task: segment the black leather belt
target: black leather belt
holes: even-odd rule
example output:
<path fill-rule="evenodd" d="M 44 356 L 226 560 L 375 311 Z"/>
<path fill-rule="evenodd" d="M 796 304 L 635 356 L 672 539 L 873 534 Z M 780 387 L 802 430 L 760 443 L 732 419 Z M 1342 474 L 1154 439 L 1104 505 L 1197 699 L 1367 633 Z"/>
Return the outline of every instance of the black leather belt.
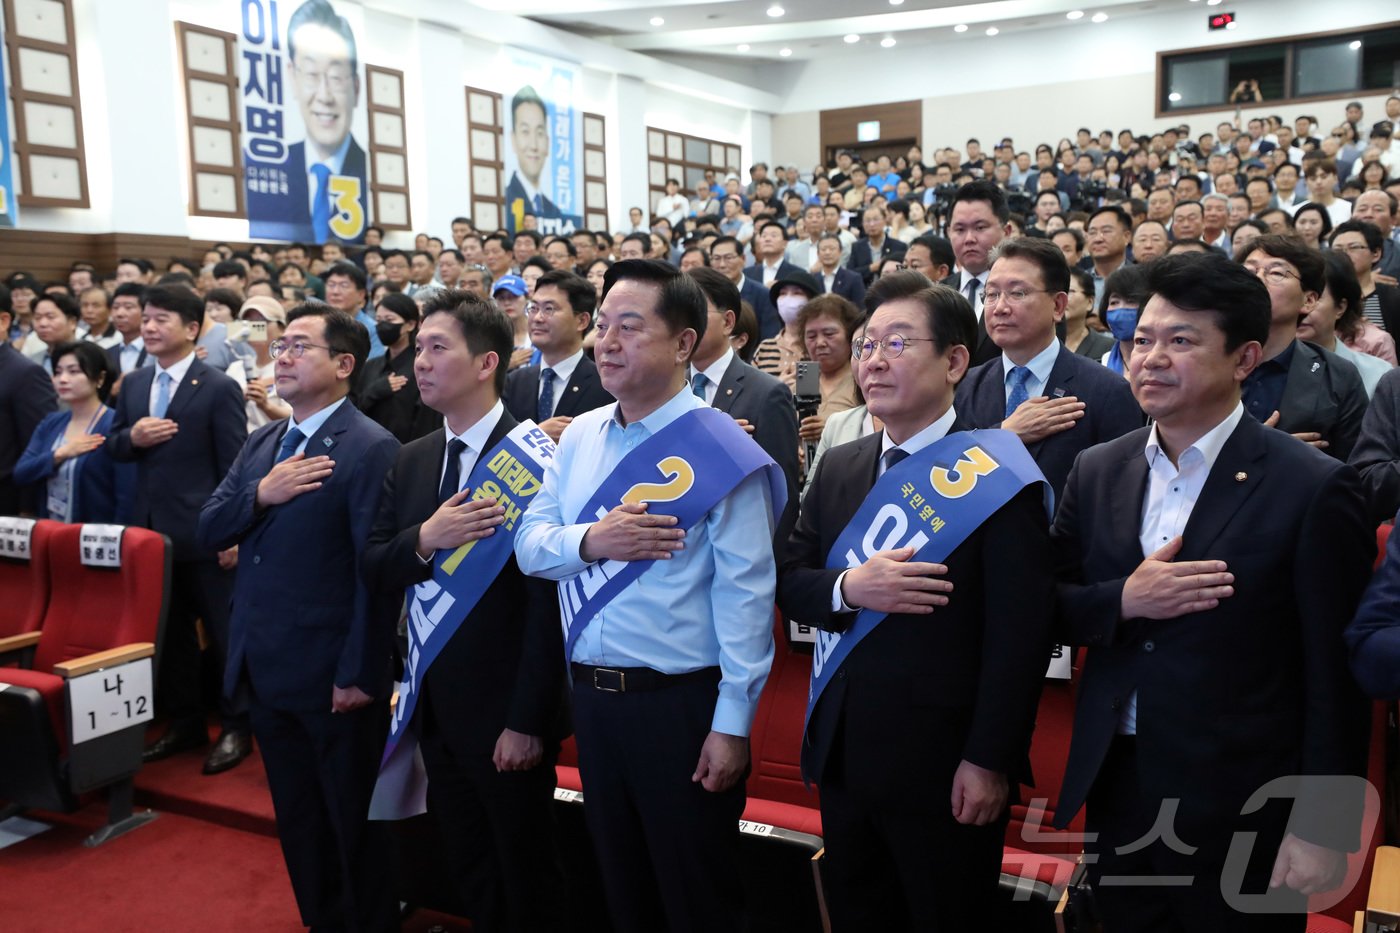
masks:
<path fill-rule="evenodd" d="M 694 682 L 707 681 L 718 684 L 721 670 L 716 666 L 679 674 L 668 674 L 645 667 L 605 667 L 573 663 L 571 666 L 574 686 L 618 693 L 652 691 Z"/>

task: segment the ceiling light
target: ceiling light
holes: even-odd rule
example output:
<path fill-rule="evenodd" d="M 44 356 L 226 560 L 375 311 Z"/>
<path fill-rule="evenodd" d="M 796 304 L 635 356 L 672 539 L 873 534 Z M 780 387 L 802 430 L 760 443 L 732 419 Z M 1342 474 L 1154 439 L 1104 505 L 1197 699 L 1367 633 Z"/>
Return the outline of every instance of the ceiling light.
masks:
<path fill-rule="evenodd" d="M 854 44 L 860 41 L 860 36 L 856 34 L 847 34 L 844 38 L 844 42 L 848 44 Z"/>
<path fill-rule="evenodd" d="M 766 9 L 767 16 L 774 18 L 780 17 L 785 14 L 785 10 L 781 5 L 775 4 Z"/>
<path fill-rule="evenodd" d="M 1066 13 L 1066 18 L 1070 20 L 1077 20 L 1083 17 L 1084 15 L 1083 11 L 1079 10 L 1073 10 Z"/>
<path fill-rule="evenodd" d="M 1091 19 L 1092 23 L 1102 23 L 1108 20 L 1108 15 L 1104 12 L 1095 13 Z"/>
<path fill-rule="evenodd" d="M 742 52 L 748 52 L 750 49 L 750 45 L 746 43 L 737 45 L 737 51 Z"/>
<path fill-rule="evenodd" d="M 986 29 L 986 36 L 995 36 L 999 34 L 999 29 L 994 26 Z"/>
<path fill-rule="evenodd" d="M 659 16 L 650 18 L 650 25 L 654 27 L 658 27 L 664 25 L 665 19 Z"/>
<path fill-rule="evenodd" d="M 962 33 L 967 31 L 969 27 L 965 24 L 959 24 L 954 27 L 954 31 L 958 33 Z"/>
<path fill-rule="evenodd" d="M 1207 5 L 1212 6 L 1219 5 L 1223 0 L 1207 0 Z"/>
<path fill-rule="evenodd" d="M 903 4 L 904 0 L 889 0 L 890 5 L 894 6 L 898 6 Z"/>
<path fill-rule="evenodd" d="M 1359 50 L 1363 43 L 1359 40 L 1353 40 L 1349 45 L 1349 49 L 1353 51 Z"/>
<path fill-rule="evenodd" d="M 1178 102 L 1182 99 L 1182 95 L 1178 92 L 1171 92 L 1169 95 L 1169 101 L 1174 102 Z M 1195 0 L 1191 1 L 1195 3 Z"/>
<path fill-rule="evenodd" d="M 779 55 L 786 58 L 791 56 L 792 52 L 791 48 L 783 48 L 779 51 Z"/>
<path fill-rule="evenodd" d="M 891 48 L 895 46 L 896 40 L 892 37 L 883 38 L 880 43 L 883 48 Z"/>

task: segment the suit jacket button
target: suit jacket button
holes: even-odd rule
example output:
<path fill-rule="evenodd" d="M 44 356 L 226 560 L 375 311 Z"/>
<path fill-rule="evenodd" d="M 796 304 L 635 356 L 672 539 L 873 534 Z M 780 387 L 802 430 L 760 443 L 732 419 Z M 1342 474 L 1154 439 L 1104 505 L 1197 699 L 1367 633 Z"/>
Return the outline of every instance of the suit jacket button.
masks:
<path fill-rule="evenodd" d="M 253 562 L 256 566 L 261 563 L 261 559 L 260 555 L 253 557 Z"/>
<path fill-rule="evenodd" d="M 839 679 L 845 679 L 846 675 L 846 672 L 843 668 L 836 673 L 836 677 Z"/>
<path fill-rule="evenodd" d="M 1143 643 L 1142 647 L 1145 652 L 1150 653 L 1155 651 L 1155 642 L 1148 640 Z"/>

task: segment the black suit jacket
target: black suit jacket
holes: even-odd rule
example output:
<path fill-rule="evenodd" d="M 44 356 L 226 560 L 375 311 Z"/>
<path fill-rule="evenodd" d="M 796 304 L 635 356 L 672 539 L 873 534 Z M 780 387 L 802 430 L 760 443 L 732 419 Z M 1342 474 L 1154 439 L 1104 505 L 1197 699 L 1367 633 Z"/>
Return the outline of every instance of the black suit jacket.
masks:
<path fill-rule="evenodd" d="M 838 266 L 835 272 L 830 293 L 838 295 L 852 302 L 859 309 L 864 310 L 864 301 L 866 288 L 864 279 L 856 272 L 848 268 Z M 817 276 L 818 282 L 824 284 L 824 277 L 819 272 Z"/>
<path fill-rule="evenodd" d="M 1391 518 L 1400 508 L 1400 368 L 1395 368 L 1381 377 L 1363 419 L 1361 430 L 1348 462 L 1360 472 L 1367 499 L 1370 519 L 1378 524 Z"/>
<path fill-rule="evenodd" d="M 787 505 L 775 528 L 775 541 L 785 541 L 797 512 L 798 500 L 798 456 L 797 417 L 792 392 L 780 380 L 743 361 L 736 352 L 718 385 L 712 407 L 729 414 L 736 419 L 744 419 L 754 426 L 753 439 L 781 468 L 786 479 L 788 494 Z"/>
<path fill-rule="evenodd" d="M 861 275 L 863 282 L 868 286 L 876 277 L 869 267 L 875 260 L 868 237 L 861 237 L 852 245 L 848 268 Z M 895 258 L 903 258 L 909 245 L 887 234 L 884 239 L 879 252 L 880 259 Z"/>
<path fill-rule="evenodd" d="M 761 262 L 757 262 L 744 268 L 743 272 L 746 277 L 763 285 L 763 267 Z M 775 280 L 783 278 L 795 272 L 808 272 L 795 264 L 783 259 L 778 268 Z"/>
<path fill-rule="evenodd" d="M 37 484 L 22 488 L 15 485 L 12 479 L 14 468 L 39 423 L 49 414 L 57 409 L 56 395 L 51 379 L 42 366 L 26 358 L 6 341 L 0 339 L 0 515 L 17 515 L 22 510 L 33 514 L 37 508 Z"/>
<path fill-rule="evenodd" d="M 921 736 L 935 734 L 929 723 L 964 722 L 966 741 L 951 756 L 1029 783 L 1028 748 L 1050 649 L 1053 585 L 1043 492 L 1038 484 L 1018 495 L 979 527 L 944 561 L 954 588 L 948 604 L 931 615 L 890 615 L 852 651 L 826 688 L 814 712 L 801 750 L 803 775 L 821 783 L 840 731 L 852 755 L 881 756 L 895 773 L 922 758 Z M 820 460 L 780 565 L 777 598 L 785 617 L 837 632 L 849 627 L 856 614 L 832 612 L 832 594 L 840 571 L 824 569 L 828 553 L 874 484 L 883 435 L 878 433 L 829 449 Z M 872 747 L 867 724 L 903 722 L 910 741 L 898 747 Z M 928 775 L 909 767 L 908 780 L 914 785 L 929 780 Z M 960 419 L 952 430 L 969 429 Z"/>
<path fill-rule="evenodd" d="M 131 425 L 149 414 L 150 388 L 158 370 L 154 365 L 134 370 L 124 378 L 111 433 L 106 440 L 106 450 L 115 460 L 138 463 L 132 523 L 167 534 L 172 541 L 174 560 L 214 560 L 215 550 L 197 544 L 196 533 L 201 509 L 234 462 L 247 438 L 245 399 L 237 382 L 195 357 L 171 400 L 165 417 L 176 422 L 180 429 L 170 440 L 145 449 L 133 446 L 130 436 Z"/>
<path fill-rule="evenodd" d="M 1248 797 L 1272 779 L 1291 774 L 1365 774 L 1366 707 L 1350 676 L 1342 634 L 1367 582 L 1376 547 L 1355 470 L 1245 416 L 1222 448 L 1187 522 L 1177 561 L 1222 560 L 1234 576 L 1234 593 L 1209 610 L 1170 620 L 1120 619 L 1123 584 L 1144 558 L 1138 532 L 1147 485 L 1146 428 L 1083 452 L 1072 471 L 1052 531 L 1058 587 L 1057 622 L 1062 642 L 1088 647 L 1078 696 L 1069 762 L 1054 820 L 1066 826 L 1087 798 L 1115 734 L 1123 706 L 1137 690 L 1137 761 L 1144 797 L 1181 800 L 1175 825 L 1186 842 L 1228 834 Z M 1294 811 L 1292 831 L 1306 840 L 1345 851 L 1357 847 L 1361 801 L 1305 799 Z"/>
<path fill-rule="evenodd" d="M 210 552 L 240 546 L 223 683 L 225 692 L 232 697 L 241 679 L 248 678 L 260 703 L 279 709 L 317 711 L 328 708 L 333 687 L 357 687 L 374 698 L 389 697 L 394 632 L 401 594 L 371 593 L 357 568 L 371 529 L 384 480 L 400 446 L 394 437 L 346 400 L 306 442 L 306 457 L 330 456 L 336 467 L 320 488 L 264 510 L 256 507 L 257 486 L 273 467 L 288 423 L 285 418 L 261 427 L 250 436 L 234 464 L 200 512 L 198 542 Z"/>
<path fill-rule="evenodd" d="M 983 318 L 979 316 L 976 322 L 977 333 L 975 346 L 972 350 L 970 366 L 975 367 L 987 362 L 1000 356 L 1001 350 L 992 340 L 987 332 Z M 963 281 L 961 272 L 956 272 L 951 274 L 940 283 L 962 292 Z"/>
<path fill-rule="evenodd" d="M 573 417 L 614 402 L 613 396 L 602 387 L 595 362 L 585 355 L 577 365 L 566 384 L 554 386 L 557 398 L 554 415 Z M 506 408 L 516 421 L 534 420 L 537 414 L 541 365 L 517 367 L 508 374 L 503 400 Z"/>
<path fill-rule="evenodd" d="M 490 755 L 503 728 L 541 737 L 548 743 L 568 735 L 568 718 L 564 702 L 565 662 L 555 586 L 549 582 L 523 576 L 513 555 L 429 668 L 413 723 L 419 729 L 428 709 L 454 750 Z M 431 578 L 433 567 L 420 561 L 416 553 L 419 528 L 436 510 L 446 441 L 443 429 L 404 445 L 386 479 L 374 526 L 361 563 L 369 584 L 382 593 L 402 596 L 406 588 Z M 518 423 L 508 412 L 504 412 L 485 445 L 489 451 Z"/>
<path fill-rule="evenodd" d="M 1375 289 L 1378 299 L 1385 329 L 1393 336 L 1400 335 L 1400 287 L 1382 284 L 1376 284 Z M 1392 241 L 1386 240 L 1385 243 L 1393 248 Z"/>
<path fill-rule="evenodd" d="M 1295 351 L 1291 360 L 1286 385 L 1279 405 L 1280 419 L 1276 427 L 1286 433 L 1317 432 L 1330 444 L 1324 451 L 1345 463 L 1357 439 L 1369 400 L 1359 373 L 1353 364 L 1318 346 L 1295 339 Z"/>
<path fill-rule="evenodd" d="M 744 274 L 739 284 L 741 299 L 749 303 L 757 318 L 760 332 L 760 339 L 766 339 L 776 335 L 783 330 L 783 324 L 769 293 L 769 289 L 759 281 Z"/>
<path fill-rule="evenodd" d="M 1051 397 L 1074 396 L 1086 404 L 1084 415 L 1072 428 L 1026 446 L 1053 488 L 1057 504 L 1074 461 L 1083 449 L 1121 436 L 1143 426 L 1144 418 L 1127 381 L 1098 363 L 1079 356 L 1061 345 L 1042 394 Z M 979 428 L 998 428 L 1004 419 L 1006 401 L 1004 359 L 997 358 L 973 369 L 958 386 L 956 400 L 959 417 Z"/>

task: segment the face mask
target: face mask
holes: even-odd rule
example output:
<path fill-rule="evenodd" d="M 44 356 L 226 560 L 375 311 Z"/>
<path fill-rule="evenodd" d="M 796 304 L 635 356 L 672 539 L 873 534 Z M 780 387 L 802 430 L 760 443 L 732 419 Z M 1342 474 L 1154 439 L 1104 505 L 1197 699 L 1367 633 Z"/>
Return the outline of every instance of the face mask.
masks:
<path fill-rule="evenodd" d="M 802 309 L 809 300 L 803 295 L 781 295 L 777 300 L 777 309 L 781 318 L 785 324 L 791 325 L 796 321 Z"/>
<path fill-rule="evenodd" d="M 389 346 L 393 344 L 399 340 L 404 325 L 402 323 L 378 322 L 375 328 L 377 336 L 382 344 Z"/>
<path fill-rule="evenodd" d="M 1114 338 L 1120 341 L 1131 340 L 1134 335 L 1139 315 L 1139 309 L 1132 307 L 1122 307 L 1110 309 L 1106 312 L 1106 322 Z"/>

